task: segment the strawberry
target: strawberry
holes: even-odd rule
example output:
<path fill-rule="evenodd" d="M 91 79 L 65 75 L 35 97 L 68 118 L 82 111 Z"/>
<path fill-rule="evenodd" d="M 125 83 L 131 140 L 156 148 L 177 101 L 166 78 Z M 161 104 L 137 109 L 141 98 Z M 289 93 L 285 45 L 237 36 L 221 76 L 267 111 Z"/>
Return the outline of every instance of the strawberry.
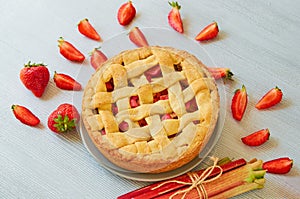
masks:
<path fill-rule="evenodd" d="M 172 8 L 168 15 L 168 21 L 170 26 L 177 31 L 177 32 L 182 33 L 184 32 L 183 25 L 181 18 L 180 12 L 179 11 L 181 7 L 177 2 L 171 1 L 173 2 L 169 2 L 169 4 Z"/>
<path fill-rule="evenodd" d="M 283 158 L 279 158 L 268 161 L 263 163 L 263 169 L 267 171 L 269 173 L 280 174 L 284 174 L 288 173 L 291 169 L 293 165 L 293 160 L 287 157 L 281 157 Z"/>
<path fill-rule="evenodd" d="M 268 129 L 263 129 L 258 131 L 257 131 L 253 133 L 242 138 L 241 139 L 243 143 L 249 146 L 257 146 L 261 145 L 267 141 L 269 139 L 270 133 Z"/>
<path fill-rule="evenodd" d="M 58 41 L 59 43 L 59 48 L 61 55 L 62 55 L 67 59 L 71 61 L 79 62 L 83 62 L 85 58 L 85 56 L 77 49 L 70 43 L 67 41 L 65 41 L 61 36 Z"/>
<path fill-rule="evenodd" d="M 246 87 L 243 85 L 241 89 L 237 89 L 232 99 L 231 108 L 233 118 L 239 121 L 241 120 L 244 114 L 247 104 L 248 100 L 247 96 Z"/>
<path fill-rule="evenodd" d="M 282 99 L 283 94 L 281 90 L 276 85 L 276 87 L 267 92 L 259 101 L 256 105 L 255 107 L 258 109 L 265 109 L 273 106 L 279 103 Z"/>
<path fill-rule="evenodd" d="M 48 84 L 50 78 L 50 74 L 48 69 L 45 65 L 40 63 L 36 64 L 35 63 L 31 64 L 30 60 L 28 63 L 23 66 L 25 67 L 21 69 L 20 74 L 20 79 L 27 89 L 28 89 L 37 97 L 41 97 L 43 94 Z"/>
<path fill-rule="evenodd" d="M 78 25 L 79 26 L 77 26 L 80 33 L 89 38 L 97 41 L 101 41 L 101 38 L 99 34 L 98 33 L 90 23 L 88 19 L 84 18 L 86 19 L 81 20 Z"/>
<path fill-rule="evenodd" d="M 219 30 L 218 25 L 216 22 L 214 22 L 212 23 L 207 26 L 202 30 L 198 34 L 195 38 L 195 40 L 200 41 L 204 41 L 209 40 L 215 38 L 218 34 Z"/>
<path fill-rule="evenodd" d="M 101 66 L 107 59 L 106 55 L 101 51 L 100 52 L 99 48 L 94 48 L 92 52 L 91 53 L 90 59 L 90 63 L 95 70 Z"/>
<path fill-rule="evenodd" d="M 149 45 L 144 35 L 138 27 L 135 27 L 131 29 L 129 33 L 129 38 L 136 46 L 140 47 L 149 46 Z"/>
<path fill-rule="evenodd" d="M 232 76 L 234 75 L 230 70 L 229 68 L 218 68 L 210 67 L 212 68 L 208 68 L 208 69 L 210 73 L 216 80 L 219 79 L 223 78 L 227 79 L 232 80 Z"/>
<path fill-rule="evenodd" d="M 23 106 L 19 105 L 12 105 L 11 107 L 16 118 L 24 124 L 31 126 L 35 126 L 39 124 L 40 123 L 40 119 L 36 116 L 27 108 Z"/>
<path fill-rule="evenodd" d="M 55 70 L 54 76 L 53 78 L 55 83 L 58 88 L 65 90 L 71 90 L 80 91 L 82 88 L 81 84 L 74 79 L 70 76 L 66 74 L 61 73 L 57 73 Z"/>
<path fill-rule="evenodd" d="M 117 17 L 119 24 L 125 26 L 129 24 L 134 18 L 136 14 L 136 10 L 131 1 L 129 0 L 129 1 L 121 5 L 119 9 L 118 10 Z"/>
<path fill-rule="evenodd" d="M 48 125 L 49 129 L 56 133 L 61 133 L 69 131 L 75 129 L 79 121 L 80 117 L 79 113 L 76 108 L 76 107 L 70 104 L 66 103 L 59 105 L 56 110 L 55 110 L 49 115 L 48 120 Z"/>

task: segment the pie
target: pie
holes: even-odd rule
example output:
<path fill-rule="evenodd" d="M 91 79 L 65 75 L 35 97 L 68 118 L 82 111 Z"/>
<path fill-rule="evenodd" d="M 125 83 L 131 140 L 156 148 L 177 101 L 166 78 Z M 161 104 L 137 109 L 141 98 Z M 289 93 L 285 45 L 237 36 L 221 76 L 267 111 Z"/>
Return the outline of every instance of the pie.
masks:
<path fill-rule="evenodd" d="M 89 136 L 97 148 L 106 158 L 119 167 L 132 171 L 144 173 L 159 173 L 173 170 L 186 164 L 195 158 L 204 148 L 213 133 L 219 114 L 219 95 L 215 81 L 210 75 L 205 65 L 189 52 L 170 47 L 150 46 L 124 51 L 106 61 L 91 77 L 84 90 L 82 105 L 82 115 L 83 123 Z"/>

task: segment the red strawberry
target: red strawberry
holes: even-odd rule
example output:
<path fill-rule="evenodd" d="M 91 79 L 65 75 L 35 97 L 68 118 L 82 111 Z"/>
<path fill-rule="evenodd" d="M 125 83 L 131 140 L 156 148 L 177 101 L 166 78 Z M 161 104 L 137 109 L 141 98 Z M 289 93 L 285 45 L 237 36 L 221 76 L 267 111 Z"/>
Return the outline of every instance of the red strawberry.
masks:
<path fill-rule="evenodd" d="M 24 124 L 31 126 L 35 126 L 39 124 L 40 123 L 40 119 L 33 114 L 29 109 L 23 106 L 19 105 L 12 105 L 11 107 L 13 111 L 13 113 L 18 120 L 19 120 Z"/>
<path fill-rule="evenodd" d="M 248 100 L 247 96 L 246 87 L 243 85 L 241 89 L 237 89 L 232 99 L 231 108 L 233 118 L 239 121 L 241 120 L 245 111 L 247 104 Z"/>
<path fill-rule="evenodd" d="M 269 138 L 270 134 L 268 129 L 263 129 L 258 131 L 257 131 L 253 133 L 242 138 L 241 139 L 243 143 L 249 146 L 257 146 L 261 145 L 266 142 Z"/>
<path fill-rule="evenodd" d="M 170 26 L 177 31 L 177 32 L 182 33 L 184 32 L 183 25 L 181 18 L 180 12 L 179 11 L 181 7 L 177 2 L 171 1 L 173 2 L 169 2 L 169 5 L 172 6 L 172 10 L 169 12 L 168 17 L 168 21 Z"/>
<path fill-rule="evenodd" d="M 57 87 L 62 89 L 65 90 L 71 90 L 80 91 L 82 88 L 81 84 L 74 79 L 70 76 L 66 74 L 58 73 L 57 74 L 55 70 L 54 76 L 53 78 L 55 83 Z"/>
<path fill-rule="evenodd" d="M 91 51 L 90 63 L 95 70 L 101 66 L 107 59 L 106 55 L 101 51 L 100 52 L 99 48 L 94 48 L 92 52 Z"/>
<path fill-rule="evenodd" d="M 215 38 L 218 34 L 219 30 L 218 25 L 216 22 L 214 22 L 210 24 L 203 29 L 195 38 L 195 40 L 199 41 L 203 41 L 208 40 Z"/>
<path fill-rule="evenodd" d="M 83 62 L 85 58 L 85 56 L 77 49 L 70 43 L 67 41 L 65 41 L 61 36 L 59 40 L 58 39 L 59 44 L 59 48 L 61 55 L 62 55 L 67 59 L 71 61 L 79 62 Z"/>
<path fill-rule="evenodd" d="M 283 158 L 279 158 L 268 161 L 263 163 L 263 169 L 267 171 L 269 173 L 280 174 L 284 174 L 288 173 L 291 169 L 293 165 L 293 160 L 287 157 L 281 157 Z"/>
<path fill-rule="evenodd" d="M 265 109 L 273 106 L 277 104 L 281 101 L 283 94 L 281 90 L 276 85 L 276 87 L 267 92 L 259 101 L 256 105 L 255 107 L 258 109 Z"/>
<path fill-rule="evenodd" d="M 232 76 L 234 75 L 230 70 L 229 68 L 218 68 L 210 67 L 212 68 L 208 68 L 208 69 L 212 76 L 216 79 L 224 78 L 227 79 L 232 80 Z"/>
<path fill-rule="evenodd" d="M 74 130 L 79 122 L 80 116 L 75 106 L 72 105 L 67 103 L 63 103 L 65 104 L 62 104 L 55 110 L 49 115 L 48 120 L 48 125 L 49 129 L 56 133 L 60 133 L 72 130 Z"/>
<path fill-rule="evenodd" d="M 78 29 L 80 33 L 91 39 L 98 41 L 102 40 L 101 39 L 100 35 L 98 33 L 90 23 L 88 20 L 89 19 L 84 18 L 86 19 L 81 20 L 78 25 Z"/>
<path fill-rule="evenodd" d="M 31 64 L 31 62 L 27 62 L 29 63 L 24 65 L 24 68 L 21 69 L 20 74 L 20 78 L 22 82 L 25 86 L 28 89 L 37 97 L 41 97 L 43 94 L 45 90 L 50 78 L 50 74 L 48 69 L 45 65 L 40 63 L 38 64 Z"/>
<path fill-rule="evenodd" d="M 138 27 L 135 27 L 131 29 L 129 33 L 129 38 L 136 46 L 140 47 L 149 46 L 149 45 L 144 35 Z"/>
<path fill-rule="evenodd" d="M 117 18 L 120 24 L 121 25 L 125 26 L 129 24 L 132 21 L 136 14 L 136 10 L 131 1 L 129 0 L 129 1 L 121 5 L 122 6 L 118 9 Z"/>

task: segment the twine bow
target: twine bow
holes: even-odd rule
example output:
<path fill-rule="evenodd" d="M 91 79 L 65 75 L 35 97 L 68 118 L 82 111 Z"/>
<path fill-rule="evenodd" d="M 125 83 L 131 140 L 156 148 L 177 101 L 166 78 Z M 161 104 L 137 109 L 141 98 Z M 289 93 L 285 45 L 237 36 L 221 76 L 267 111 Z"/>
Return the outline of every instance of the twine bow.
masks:
<path fill-rule="evenodd" d="M 180 190 L 171 195 L 170 198 L 171 199 L 177 195 L 182 194 L 183 194 L 181 198 L 182 199 L 184 199 L 189 192 L 195 188 L 196 189 L 200 199 L 205 198 L 203 199 L 207 199 L 208 197 L 207 193 L 203 184 L 206 183 L 213 181 L 217 179 L 222 175 L 223 171 L 221 167 L 217 165 L 218 159 L 219 158 L 213 157 L 210 158 L 213 160 L 213 165 L 207 168 L 200 176 L 195 172 L 188 172 L 187 174 L 191 180 L 191 182 L 185 182 L 176 180 L 172 180 L 166 181 L 153 188 L 154 189 L 158 188 L 168 183 L 174 182 L 179 184 L 188 185 L 190 186 L 185 189 L 181 190 Z M 217 168 L 221 171 L 215 177 L 208 179 L 207 179 L 215 168 Z"/>

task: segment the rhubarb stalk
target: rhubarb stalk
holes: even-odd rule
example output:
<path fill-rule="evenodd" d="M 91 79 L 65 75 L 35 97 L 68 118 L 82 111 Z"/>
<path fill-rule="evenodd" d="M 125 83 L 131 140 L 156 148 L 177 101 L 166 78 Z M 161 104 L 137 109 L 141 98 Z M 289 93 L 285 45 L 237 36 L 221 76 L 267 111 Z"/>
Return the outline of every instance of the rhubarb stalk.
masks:
<path fill-rule="evenodd" d="M 118 197 L 118 199 L 136 199 L 153 198 L 164 194 L 178 189 L 184 187 L 185 185 L 174 182 L 170 182 L 166 184 L 166 182 L 171 181 L 169 180 L 165 180 L 167 181 L 158 182 L 139 189 L 133 191 L 125 194 Z M 246 160 L 242 159 L 240 159 L 227 163 L 220 166 L 222 169 L 224 174 L 231 171 L 246 164 Z M 174 181 L 178 181 L 187 183 L 191 183 L 191 178 L 186 174 L 179 176 L 172 179 L 170 180 Z M 217 168 L 215 168 L 209 176 L 209 178 L 215 177 L 221 171 Z M 195 171 L 196 174 L 200 176 L 205 170 L 206 169 L 201 169 L 203 170 Z M 165 186 L 160 186 L 163 182 Z"/>
<path fill-rule="evenodd" d="M 209 168 L 182 175 L 169 180 L 164 181 L 152 184 L 137 190 L 128 193 L 118 197 L 118 199 L 141 198 L 146 199 L 150 198 L 161 199 L 165 199 L 190 198 L 188 199 L 207 198 L 218 199 L 231 197 L 256 189 L 263 188 L 265 181 L 264 176 L 267 171 L 262 169 L 262 160 L 253 159 L 247 163 L 243 158 L 229 163 L 226 163 L 219 167 L 215 166 L 208 172 Z M 200 181 L 203 183 L 197 184 L 198 186 L 194 188 L 192 187 L 195 181 Z M 202 179 L 201 175 L 205 172 L 209 174 L 207 178 Z"/>
<path fill-rule="evenodd" d="M 243 166 L 229 172 L 224 173 L 218 178 L 213 181 L 205 182 L 202 185 L 205 191 L 205 195 L 209 198 L 215 199 L 222 198 L 227 198 L 235 196 L 251 190 L 263 188 L 265 180 L 264 177 L 266 171 L 262 170 L 262 166 L 263 162 L 260 160 L 256 160 L 251 162 L 250 162 Z M 182 193 L 186 187 L 184 187 L 177 190 L 173 191 L 160 196 L 154 198 L 159 199 L 167 199 L 171 198 L 173 199 L 182 198 L 183 194 Z M 203 195 L 200 196 L 198 190 L 194 189 L 190 191 L 184 196 L 190 199 L 196 198 L 203 197 Z"/>

